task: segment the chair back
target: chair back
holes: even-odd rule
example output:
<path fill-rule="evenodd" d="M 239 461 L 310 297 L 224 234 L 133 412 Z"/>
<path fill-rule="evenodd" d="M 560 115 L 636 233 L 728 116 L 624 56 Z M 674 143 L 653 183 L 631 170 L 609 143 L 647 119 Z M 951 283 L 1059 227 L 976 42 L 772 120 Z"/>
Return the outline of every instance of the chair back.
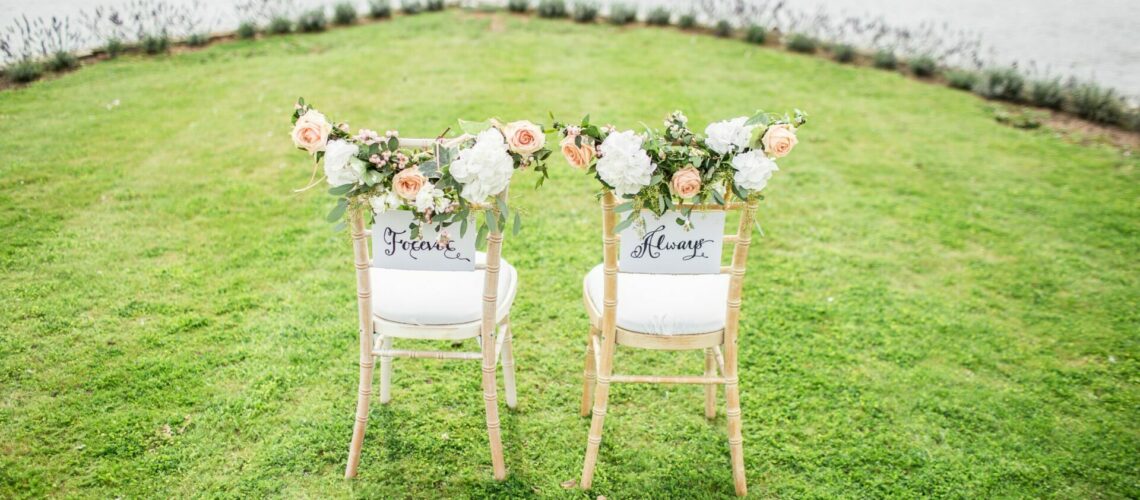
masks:
<path fill-rule="evenodd" d="M 410 239 L 410 232 L 404 233 L 412 217 L 410 212 L 395 211 L 389 215 L 379 214 L 371 230 L 366 229 L 366 207 L 354 207 L 351 212 L 350 228 L 353 242 L 354 263 L 356 270 L 361 352 L 372 352 L 373 308 L 372 295 L 374 286 L 384 286 L 372 282 L 371 267 L 420 271 L 485 271 L 483 292 L 482 331 L 494 331 L 495 327 L 499 285 L 499 272 L 501 260 L 502 232 L 498 227 L 488 232 L 486 239 L 486 257 L 483 263 L 476 262 L 475 243 L 475 229 L 471 228 L 461 237 L 458 228 L 447 228 L 454 238 L 451 244 L 440 244 L 435 231 L 425 226 L 420 240 Z M 401 147 L 424 148 L 431 147 L 439 142 L 431 139 L 401 139 Z M 373 252 L 369 251 L 368 238 L 373 238 Z M 505 203 L 509 189 L 499 195 Z M 402 230 L 399 224 L 406 220 Z"/>
<path fill-rule="evenodd" d="M 743 281 L 751 239 L 751 232 L 758 201 L 734 201 L 729 197 L 724 204 L 678 205 L 677 210 L 692 209 L 693 226 L 687 230 L 681 227 L 668 212 L 661 219 L 648 213 L 644 235 L 630 228 L 615 235 L 617 223 L 616 198 L 612 192 L 606 192 L 601 201 L 603 215 L 604 283 L 602 331 L 613 331 L 616 319 L 617 293 L 617 272 L 661 274 L 730 274 L 727 298 L 726 332 L 731 330 L 734 336 L 737 329 Z M 730 211 L 741 211 L 736 234 L 723 235 L 725 214 Z M 729 243 L 733 246 L 730 266 L 721 266 L 721 245 Z M 620 241 L 631 236 L 638 239 L 632 243 Z M 659 252 L 659 258 L 653 258 L 650 252 Z M 633 269 L 618 268 L 624 263 Z"/>

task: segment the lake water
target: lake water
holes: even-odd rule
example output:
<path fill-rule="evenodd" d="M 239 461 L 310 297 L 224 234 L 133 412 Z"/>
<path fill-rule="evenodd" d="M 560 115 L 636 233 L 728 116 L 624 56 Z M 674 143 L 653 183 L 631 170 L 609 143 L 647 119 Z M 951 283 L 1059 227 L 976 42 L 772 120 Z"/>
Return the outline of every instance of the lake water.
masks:
<path fill-rule="evenodd" d="M 1132 96 L 1140 96 L 1140 26 L 1140 0 L 925 0 L 790 0 L 788 4 L 798 10 L 814 12 L 819 8 L 831 14 L 855 14 L 868 18 L 881 17 L 895 25 L 911 26 L 930 21 L 945 23 L 954 28 L 978 33 L 986 44 L 993 48 L 996 60 L 1004 62 L 1034 63 L 1052 74 L 1092 79 L 1114 87 Z M 20 16 L 73 16 L 80 10 L 104 3 L 87 0 L 50 0 L 35 2 L 24 0 L 0 0 L 0 27 L 6 27 Z M 198 0 L 204 9 L 216 13 L 218 29 L 231 28 L 235 25 L 234 0 Z M 319 0 L 294 0 L 296 4 L 320 4 Z M 166 0 L 172 3 L 191 3 L 195 0 Z M 658 0 L 642 0 L 647 5 L 663 3 Z"/>

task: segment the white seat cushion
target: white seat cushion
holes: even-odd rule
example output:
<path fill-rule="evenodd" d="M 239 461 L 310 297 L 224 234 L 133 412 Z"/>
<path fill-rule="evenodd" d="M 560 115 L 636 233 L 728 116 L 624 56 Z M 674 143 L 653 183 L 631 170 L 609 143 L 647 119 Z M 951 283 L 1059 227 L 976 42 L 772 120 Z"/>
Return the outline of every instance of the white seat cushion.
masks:
<path fill-rule="evenodd" d="M 384 320 L 403 324 L 436 326 L 469 323 L 481 320 L 485 271 L 420 271 L 371 268 L 373 314 Z M 518 280 L 515 268 L 502 259 L 498 285 L 496 322 L 502 320 L 509 311 L 515 295 Z M 476 262 L 482 264 L 486 262 L 486 254 L 478 252 Z"/>
<path fill-rule="evenodd" d="M 619 273 L 616 323 L 619 328 L 633 332 L 663 335 L 682 335 L 714 332 L 724 328 L 726 311 L 729 276 L 721 274 L 698 275 L 646 274 Z M 600 314 L 604 293 L 604 274 L 603 265 L 599 264 L 588 273 L 585 280 L 585 291 L 593 309 Z"/>

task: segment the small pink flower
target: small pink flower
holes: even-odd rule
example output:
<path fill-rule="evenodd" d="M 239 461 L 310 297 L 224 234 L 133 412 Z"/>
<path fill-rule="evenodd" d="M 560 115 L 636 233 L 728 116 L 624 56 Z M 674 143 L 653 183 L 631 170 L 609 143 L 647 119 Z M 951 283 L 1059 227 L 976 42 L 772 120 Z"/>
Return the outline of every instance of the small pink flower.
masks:
<path fill-rule="evenodd" d="M 567 137 L 574 137 L 580 135 L 582 129 L 578 126 L 568 126 L 565 130 Z"/>
<path fill-rule="evenodd" d="M 383 163 L 383 161 L 380 155 L 376 154 L 372 154 L 369 158 L 369 162 L 375 164 L 379 165 L 379 164 Z"/>
<path fill-rule="evenodd" d="M 344 132 L 348 132 L 350 127 L 347 123 L 342 123 L 338 125 L 339 129 Z"/>
<path fill-rule="evenodd" d="M 361 129 L 358 133 L 355 138 L 366 145 L 371 145 L 376 143 L 380 141 L 380 137 L 375 131 L 367 129 Z"/>
<path fill-rule="evenodd" d="M 394 130 L 388 130 L 385 135 L 390 138 L 393 137 L 398 137 L 398 131 Z"/>
<path fill-rule="evenodd" d="M 442 230 L 437 237 L 437 242 L 438 244 L 446 246 L 451 240 L 450 234 L 446 230 Z"/>

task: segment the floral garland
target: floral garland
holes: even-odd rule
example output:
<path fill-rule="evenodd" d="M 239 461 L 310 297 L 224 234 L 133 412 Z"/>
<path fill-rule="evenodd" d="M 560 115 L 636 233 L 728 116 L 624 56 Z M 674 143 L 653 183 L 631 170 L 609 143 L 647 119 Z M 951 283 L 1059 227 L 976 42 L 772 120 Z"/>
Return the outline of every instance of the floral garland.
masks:
<path fill-rule="evenodd" d="M 451 237 L 443 228 L 459 223 L 462 236 L 477 212 L 485 212 L 485 218 L 479 229 L 477 240 L 482 242 L 488 232 L 505 228 L 511 212 L 502 194 L 507 188 L 514 171 L 530 167 L 542 174 L 538 181 L 539 187 L 548 176 L 545 161 L 552 151 L 545 147 L 545 137 L 542 127 L 526 120 L 503 124 L 495 120 L 480 122 L 459 122 L 465 134 L 453 139 L 439 138 L 428 148 L 401 148 L 397 130 L 382 134 L 363 128 L 355 135 L 350 135 L 348 123 L 333 124 L 322 114 L 300 98 L 292 116 L 293 129 L 291 135 L 294 144 L 315 158 L 313 178 L 306 190 L 319 183 L 317 165 L 324 161 L 324 177 L 331 187 L 328 192 L 339 200 L 328 216 L 330 222 L 341 221 L 349 208 L 369 207 L 377 214 L 389 210 L 409 210 L 415 215 L 410 227 L 412 238 L 419 238 L 423 224 L 432 225 L 443 240 Z M 514 212 L 514 232 L 522 225 L 519 214 Z"/>
<path fill-rule="evenodd" d="M 741 200 L 762 199 L 761 192 L 778 169 L 775 159 L 785 157 L 797 144 L 796 129 L 806 123 L 806 114 L 797 109 L 792 116 L 759 112 L 751 117 L 740 117 L 710 124 L 701 136 L 688 129 L 688 119 L 678 110 L 664 120 L 665 130 L 661 132 L 648 128 L 642 135 L 630 130 L 618 132 L 613 126 L 600 127 L 590 124 L 588 114 L 578 126 L 554 122 L 562 138 L 558 146 L 570 164 L 595 176 L 605 191 L 611 191 L 624 201 L 614 210 L 631 213 L 614 229 L 618 232 L 635 223 L 643 224 L 641 209 L 648 209 L 659 216 L 688 201 L 692 204 L 712 203 L 725 204 L 732 195 Z M 676 219 L 679 225 L 690 226 L 691 204 L 682 211 L 683 217 Z"/>

